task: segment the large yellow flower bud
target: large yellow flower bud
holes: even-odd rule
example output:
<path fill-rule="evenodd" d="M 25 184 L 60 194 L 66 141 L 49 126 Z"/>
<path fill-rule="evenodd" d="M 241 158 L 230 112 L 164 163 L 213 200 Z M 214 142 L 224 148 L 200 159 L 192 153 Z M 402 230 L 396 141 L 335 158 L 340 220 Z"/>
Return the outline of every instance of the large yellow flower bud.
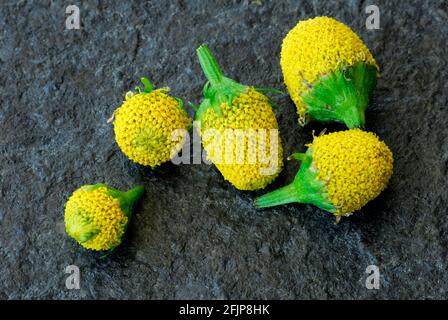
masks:
<path fill-rule="evenodd" d="M 327 122 L 334 121 L 343 122 L 350 128 L 363 126 L 365 121 L 364 114 L 370 96 L 376 84 L 377 73 L 379 69 L 371 53 L 358 36 L 347 26 L 333 18 L 325 17 L 317 17 L 312 19 L 301 21 L 290 31 L 284 39 L 282 45 L 280 62 L 286 86 L 292 99 L 296 105 L 300 122 L 304 123 L 306 115 L 315 120 Z"/>
<path fill-rule="evenodd" d="M 241 190 L 253 190 L 263 188 L 277 177 L 283 166 L 283 155 L 277 121 L 270 100 L 256 88 L 243 85 L 223 76 L 222 72 L 207 46 L 203 45 L 197 51 L 202 68 L 209 81 L 204 88 L 204 98 L 196 114 L 196 119 L 200 124 L 201 139 L 209 160 L 214 163 L 225 179 Z"/>
<path fill-rule="evenodd" d="M 128 92 L 122 106 L 117 109 L 114 114 L 114 128 L 116 140 L 120 148 L 128 158 L 137 163 L 153 167 L 157 166 L 172 159 L 173 156 L 179 152 L 182 147 L 184 138 L 187 133 L 187 129 L 191 126 L 191 120 L 187 115 L 182 105 L 182 101 L 167 94 L 167 88 L 153 90 L 152 86 L 147 78 L 143 78 L 142 81 L 145 87 L 143 92 L 138 93 Z M 185 132 L 175 133 L 179 129 Z"/>
<path fill-rule="evenodd" d="M 310 203 L 334 214 L 339 221 L 341 216 L 347 216 L 360 209 L 366 204 L 378 196 L 385 188 L 392 174 L 393 168 L 393 156 L 386 144 L 378 139 L 374 134 L 357 129 L 347 130 L 317 137 L 308 146 L 307 153 L 295 153 L 292 157 L 302 160 L 302 165 L 293 183 L 256 199 L 256 207 L 268 207 L 293 202 Z"/>

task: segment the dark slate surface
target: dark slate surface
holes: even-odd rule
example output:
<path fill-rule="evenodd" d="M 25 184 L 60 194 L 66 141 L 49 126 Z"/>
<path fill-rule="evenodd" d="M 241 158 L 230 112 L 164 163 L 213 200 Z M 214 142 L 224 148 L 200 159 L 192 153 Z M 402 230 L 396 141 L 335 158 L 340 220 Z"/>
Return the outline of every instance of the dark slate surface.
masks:
<path fill-rule="evenodd" d="M 134 1 L 81 1 L 82 30 L 65 30 L 65 1 L 2 1 L 0 9 L 0 229 L 0 298 L 279 298 L 448 298 L 447 248 L 448 244 L 447 193 L 448 150 L 447 107 L 447 59 L 448 11 L 443 1 L 376 1 L 381 11 L 381 30 L 366 30 L 364 8 L 369 3 L 361 1 L 262 1 L 258 4 L 248 1 Z M 170 86 L 173 94 L 198 103 L 204 79 L 195 56 L 195 48 L 205 41 L 216 52 L 227 74 L 247 84 L 283 88 L 278 55 L 282 38 L 297 20 L 323 14 L 332 16 L 348 24 L 363 38 L 382 68 L 382 75 L 367 115 L 368 129 L 377 133 L 394 151 L 396 165 L 389 189 L 363 210 L 336 226 L 328 214 L 308 205 L 290 205 L 262 211 L 253 209 L 252 200 L 264 192 L 239 192 L 223 180 L 215 168 L 206 164 L 177 166 L 169 163 L 154 171 L 131 163 L 119 150 L 107 119 L 120 103 L 124 92 L 133 87 L 140 76 L 149 75 L 157 86 Z M 146 193 L 136 211 L 125 242 L 114 254 L 105 259 L 78 246 L 63 231 L 63 206 L 72 191 L 81 185 L 102 182 L 124 190 L 138 183 L 145 185 Z M 277 114 L 285 146 L 285 155 L 304 148 L 311 139 L 312 130 L 320 131 L 324 125 L 312 124 L 304 128 L 297 127 L 293 103 L 286 96 L 276 100 L 282 105 Z M 64 268 L 74 263 L 81 269 L 81 290 L 66 290 Z M 379 290 L 365 289 L 366 267 L 372 263 L 380 267 L 381 285 Z M 292 180 L 299 164 L 288 162 L 280 178 L 267 189 L 271 190 Z M 331 125 L 328 130 L 341 130 L 341 126 Z"/>

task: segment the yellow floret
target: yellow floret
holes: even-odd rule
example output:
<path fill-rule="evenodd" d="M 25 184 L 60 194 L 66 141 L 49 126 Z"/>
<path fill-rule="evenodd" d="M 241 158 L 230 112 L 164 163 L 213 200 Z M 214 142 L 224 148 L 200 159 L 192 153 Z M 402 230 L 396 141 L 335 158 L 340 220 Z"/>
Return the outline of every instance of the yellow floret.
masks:
<path fill-rule="evenodd" d="M 377 65 L 369 50 L 362 41 L 349 27 L 338 21 L 332 18 L 326 17 L 318 17 L 304 21 L 300 21 L 287 35 L 284 39 L 282 45 L 280 62 L 286 86 L 292 99 L 296 105 L 300 117 L 303 121 L 306 111 L 306 106 L 303 102 L 301 96 L 309 91 L 312 86 L 323 76 L 333 72 L 342 67 L 351 66 L 359 62 L 365 62 L 373 65 L 379 70 Z"/>
<path fill-rule="evenodd" d="M 220 106 L 221 115 L 216 114 L 212 107 L 207 110 L 202 119 L 201 135 L 204 147 L 207 152 L 207 158 L 214 163 L 225 179 L 232 183 L 235 187 L 241 190 L 253 190 L 263 188 L 275 179 L 283 166 L 281 141 L 279 136 L 277 120 L 267 97 L 257 91 L 250 86 L 246 93 L 240 95 L 233 100 L 231 105 L 224 103 Z M 274 128 L 273 135 L 276 137 L 271 147 L 270 130 Z M 217 130 L 220 134 L 213 134 L 211 130 Z M 238 150 L 244 150 L 240 154 Z"/>
<path fill-rule="evenodd" d="M 154 167 L 171 159 L 182 148 L 183 140 L 187 132 L 179 135 L 177 139 L 172 139 L 171 133 L 177 129 L 186 129 L 190 126 L 191 122 L 184 110 L 179 106 L 179 102 L 175 99 L 167 94 L 165 90 L 159 89 L 148 93 L 143 93 L 132 95 L 127 95 L 126 99 L 121 107 L 116 110 L 114 114 L 114 129 L 117 142 L 122 151 L 126 154 L 128 158 L 137 163 Z"/>
<path fill-rule="evenodd" d="M 327 182 L 326 186 L 330 200 L 336 208 L 335 215 L 348 215 L 362 207 L 380 194 L 387 185 L 393 170 L 393 156 L 386 144 L 378 139 L 374 134 L 357 129 L 338 132 L 316 137 L 309 147 L 312 151 L 313 165 L 318 171 L 318 179 Z"/>
<path fill-rule="evenodd" d="M 100 187 L 94 190 L 88 190 L 81 188 L 75 191 L 66 203 L 65 212 L 65 218 L 66 230 L 69 235 L 77 240 L 79 244 L 88 249 L 95 250 L 107 250 L 120 244 L 121 238 L 125 230 L 128 220 L 125 214 L 121 209 L 119 200 L 118 200 L 107 194 L 107 187 Z M 81 243 L 78 239 L 82 238 L 84 233 L 94 235 L 88 240 Z M 85 224 L 79 224 L 81 220 Z"/>

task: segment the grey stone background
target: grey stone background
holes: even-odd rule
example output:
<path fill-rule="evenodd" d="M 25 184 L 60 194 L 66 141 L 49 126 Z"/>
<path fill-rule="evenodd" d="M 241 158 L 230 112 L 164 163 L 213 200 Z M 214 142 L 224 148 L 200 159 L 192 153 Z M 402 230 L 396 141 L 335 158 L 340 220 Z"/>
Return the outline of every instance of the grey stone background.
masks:
<path fill-rule="evenodd" d="M 68 299 L 105 298 L 212 298 L 333 299 L 448 298 L 447 249 L 448 245 L 447 192 L 448 153 L 447 104 L 448 81 L 447 72 L 448 9 L 445 1 L 210 1 L 28 1 L 2 0 L 0 9 L 0 299 L 33 298 Z M 195 55 L 195 48 L 207 41 L 228 75 L 246 84 L 284 89 L 279 63 L 279 51 L 283 35 L 300 20 L 317 15 L 333 16 L 352 27 L 372 51 L 382 69 L 382 75 L 367 114 L 367 129 L 375 132 L 394 150 L 395 171 L 388 190 L 355 215 L 337 225 L 329 214 L 307 205 L 289 205 L 266 210 L 255 210 L 252 204 L 254 197 L 265 192 L 239 192 L 225 182 L 213 166 L 165 164 L 155 171 L 130 163 L 115 144 L 112 127 L 105 122 L 122 100 L 124 92 L 135 86 L 140 76 L 148 75 L 157 86 L 170 86 L 174 95 L 199 103 L 204 79 Z M 142 183 L 147 191 L 136 209 L 125 242 L 106 260 L 80 247 L 64 233 L 63 206 L 72 191 L 82 185 L 103 182 L 123 190 Z M 276 111 L 285 147 L 285 155 L 304 150 L 304 144 L 310 142 L 312 130 L 342 130 L 343 126 L 312 124 L 300 129 L 296 122 L 295 107 L 286 95 L 275 100 L 282 106 Z M 65 30 L 65 7 L 76 3 L 81 11 L 81 30 Z M 81 290 L 65 289 L 65 266 L 74 264 L 81 269 Z M 365 7 L 373 3 L 380 7 L 381 30 L 367 30 Z M 366 290 L 366 267 L 372 263 L 381 268 L 380 290 Z M 292 180 L 299 164 L 289 161 L 282 174 L 267 190 L 272 190 Z"/>

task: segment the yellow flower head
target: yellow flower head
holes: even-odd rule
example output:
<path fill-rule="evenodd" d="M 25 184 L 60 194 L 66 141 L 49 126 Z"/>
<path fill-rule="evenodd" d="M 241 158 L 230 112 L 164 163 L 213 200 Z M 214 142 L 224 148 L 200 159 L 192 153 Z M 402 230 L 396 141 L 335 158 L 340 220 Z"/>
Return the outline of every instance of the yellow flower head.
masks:
<path fill-rule="evenodd" d="M 346 215 L 360 209 L 371 200 L 375 198 L 385 189 L 393 171 L 393 158 L 392 153 L 385 143 L 379 140 L 375 134 L 356 129 L 345 131 L 337 132 L 315 138 L 309 148 L 312 154 L 313 164 L 318 172 L 318 179 L 326 182 L 326 187 L 330 201 L 336 208 L 335 215 Z"/>
<path fill-rule="evenodd" d="M 308 107 L 301 97 L 306 94 L 324 77 L 344 68 L 355 66 L 359 63 L 364 63 L 368 65 L 372 65 L 378 71 L 379 69 L 371 53 L 358 36 L 347 26 L 332 18 L 323 16 L 299 22 L 287 35 L 284 39 L 281 50 L 281 57 L 280 61 L 285 83 L 292 99 L 296 105 L 300 118 L 303 119 L 308 111 Z"/>
<path fill-rule="evenodd" d="M 342 215 L 346 216 L 361 208 L 376 197 L 385 189 L 393 171 L 393 155 L 385 143 L 379 140 L 375 134 L 356 129 L 344 131 L 316 137 L 312 143 L 308 145 L 307 153 L 298 153 L 290 156 L 303 161 L 293 183 L 256 199 L 256 207 L 267 207 L 294 202 L 313 204 L 334 214 L 339 220 Z"/>
<path fill-rule="evenodd" d="M 143 187 L 137 187 L 125 193 L 124 193 L 101 184 L 95 185 L 86 185 L 76 190 L 70 197 L 65 206 L 65 224 L 67 233 L 85 248 L 93 250 L 111 250 L 120 244 L 130 218 L 132 205 L 141 195 L 143 191 Z"/>
<path fill-rule="evenodd" d="M 208 80 L 204 88 L 204 98 L 196 114 L 196 118 L 199 122 L 202 142 L 208 158 L 222 174 L 225 179 L 241 190 L 254 190 L 263 188 L 277 177 L 283 166 L 281 141 L 280 140 L 277 121 L 269 99 L 255 88 L 243 85 L 224 76 L 215 59 L 206 45 L 202 45 L 197 51 L 201 66 Z"/>
<path fill-rule="evenodd" d="M 142 92 L 137 94 L 127 93 L 125 102 L 114 112 L 114 128 L 116 140 L 120 148 L 127 157 L 133 161 L 140 164 L 154 167 L 170 160 L 173 156 L 179 152 L 182 147 L 187 130 L 191 124 L 191 120 L 183 109 L 180 101 L 172 97 L 167 94 L 167 89 L 162 89 L 152 90 L 152 88 L 146 92 Z"/>
<path fill-rule="evenodd" d="M 207 154 L 207 158 L 214 163 L 225 179 L 241 190 L 254 190 L 263 188 L 277 177 L 283 165 L 282 150 L 277 121 L 267 97 L 250 86 L 246 92 L 233 99 L 232 104 L 224 103 L 220 106 L 221 114 L 217 114 L 212 108 L 208 109 L 202 119 L 202 141 Z M 273 129 L 272 134 L 273 141 L 271 141 L 271 129 Z M 206 134 L 208 129 L 213 134 Z"/>

